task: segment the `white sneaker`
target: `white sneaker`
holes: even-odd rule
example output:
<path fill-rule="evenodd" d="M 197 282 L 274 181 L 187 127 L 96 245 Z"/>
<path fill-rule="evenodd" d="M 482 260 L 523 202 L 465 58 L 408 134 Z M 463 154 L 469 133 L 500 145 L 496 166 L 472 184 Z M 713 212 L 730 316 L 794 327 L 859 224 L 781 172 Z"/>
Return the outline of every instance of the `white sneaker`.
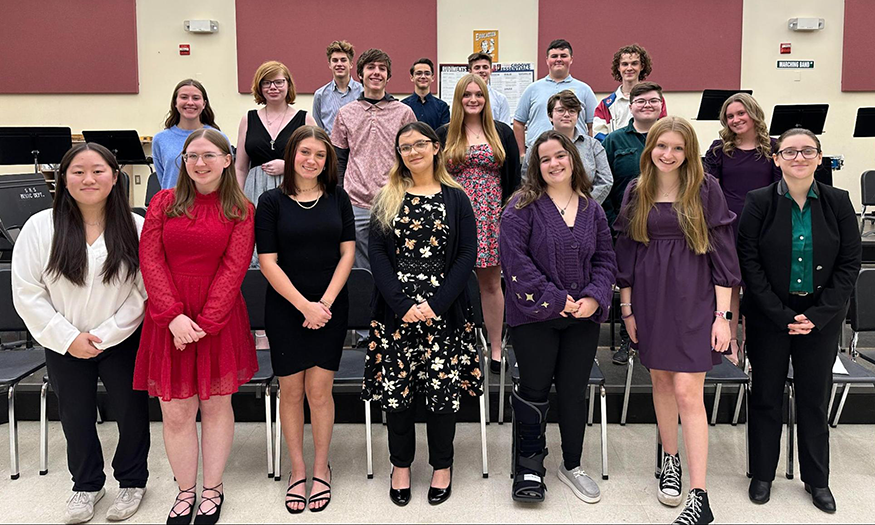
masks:
<path fill-rule="evenodd" d="M 67 501 L 64 519 L 64 523 L 69 524 L 75 524 L 87 522 L 93 518 L 95 504 L 105 495 L 105 489 L 101 488 L 100 490 L 95 492 L 77 491 Z"/>
<path fill-rule="evenodd" d="M 141 488 L 121 488 L 118 493 L 113 503 L 107 511 L 106 518 L 109 521 L 122 521 L 128 519 L 137 511 L 142 500 L 146 492 L 146 487 Z"/>
<path fill-rule="evenodd" d="M 579 466 L 569 471 L 565 469 L 564 464 L 561 463 L 557 473 L 560 480 L 569 487 L 577 497 L 587 503 L 593 504 L 600 501 L 600 489 L 594 480 Z"/>

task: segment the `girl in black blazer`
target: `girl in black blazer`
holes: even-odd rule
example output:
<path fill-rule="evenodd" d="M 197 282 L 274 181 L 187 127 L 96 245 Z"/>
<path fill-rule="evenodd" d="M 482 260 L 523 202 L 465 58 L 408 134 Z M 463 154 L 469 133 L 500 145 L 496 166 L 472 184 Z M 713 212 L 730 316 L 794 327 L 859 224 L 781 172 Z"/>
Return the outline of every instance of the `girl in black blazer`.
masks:
<path fill-rule="evenodd" d="M 751 460 L 750 499 L 756 503 L 768 502 L 780 452 L 783 392 L 790 359 L 793 363 L 799 431 L 799 461 L 802 480 L 816 507 L 826 512 L 835 512 L 835 501 L 829 489 L 828 398 L 832 382 L 832 367 L 837 355 L 838 342 L 847 307 L 861 264 L 861 242 L 854 208 L 847 192 L 814 181 L 814 171 L 822 160 L 820 141 L 810 131 L 797 128 L 785 132 L 778 140 L 773 158 L 782 171 L 782 179 L 768 186 L 748 193 L 740 221 L 737 245 L 743 279 L 746 284 L 741 310 L 747 321 L 747 350 L 753 372 L 748 426 Z"/>

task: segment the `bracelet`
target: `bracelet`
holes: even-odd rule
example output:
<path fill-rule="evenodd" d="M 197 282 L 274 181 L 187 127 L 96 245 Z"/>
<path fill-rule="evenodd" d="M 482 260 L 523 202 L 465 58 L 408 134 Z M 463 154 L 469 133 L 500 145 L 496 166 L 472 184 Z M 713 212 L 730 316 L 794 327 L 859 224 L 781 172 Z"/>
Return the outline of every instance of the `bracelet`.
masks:
<path fill-rule="evenodd" d="M 626 306 L 631 307 L 632 305 L 632 303 L 631 302 L 627 303 L 623 303 L 621 302 L 619 306 L 622 307 Z"/>
<path fill-rule="evenodd" d="M 322 305 L 331 310 L 332 304 L 323 299 L 321 299 L 317 302 Z"/>
<path fill-rule="evenodd" d="M 634 313 L 630 313 L 629 315 L 622 315 L 621 318 L 623 320 L 627 319 L 631 317 L 633 317 Z"/>

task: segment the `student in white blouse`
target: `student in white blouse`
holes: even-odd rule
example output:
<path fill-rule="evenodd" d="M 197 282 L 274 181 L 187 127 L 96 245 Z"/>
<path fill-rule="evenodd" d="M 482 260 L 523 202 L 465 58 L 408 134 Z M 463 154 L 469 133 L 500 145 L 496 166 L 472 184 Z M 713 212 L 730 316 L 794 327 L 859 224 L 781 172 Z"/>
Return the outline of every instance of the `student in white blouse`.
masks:
<path fill-rule="evenodd" d="M 66 505 L 65 523 L 80 523 L 92 519 L 96 502 L 103 497 L 105 480 L 103 455 L 96 430 L 96 396 L 98 377 L 106 385 L 109 414 L 118 421 L 119 438 L 112 464 L 120 489 L 106 516 L 108 520 L 124 520 L 135 513 L 144 494 L 148 475 L 147 460 L 150 443 L 147 393 L 131 388 L 146 295 L 139 269 L 138 238 L 144 219 L 132 213 L 122 186 L 118 182 L 119 166 L 112 153 L 98 144 L 75 145 L 62 159 L 53 208 L 37 213 L 27 221 L 15 243 L 12 259 L 12 278 L 14 306 L 35 339 L 47 349 L 46 360 L 50 382 L 58 398 L 60 418 L 67 441 L 67 460 L 74 484 L 73 493 Z"/>

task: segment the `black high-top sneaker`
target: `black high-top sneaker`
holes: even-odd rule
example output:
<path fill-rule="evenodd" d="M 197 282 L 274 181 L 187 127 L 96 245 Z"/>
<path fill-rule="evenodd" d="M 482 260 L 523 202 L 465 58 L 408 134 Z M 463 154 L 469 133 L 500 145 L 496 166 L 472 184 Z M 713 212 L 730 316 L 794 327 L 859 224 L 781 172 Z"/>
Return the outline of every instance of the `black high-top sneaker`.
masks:
<path fill-rule="evenodd" d="M 662 468 L 659 479 L 657 496 L 660 503 L 669 506 L 676 507 L 680 505 L 683 500 L 682 489 L 682 469 L 679 454 L 671 455 L 663 452 Z"/>
<path fill-rule="evenodd" d="M 711 523 L 714 519 L 710 506 L 707 491 L 697 488 L 690 490 L 683 510 L 673 523 L 681 525 L 703 525 Z"/>

